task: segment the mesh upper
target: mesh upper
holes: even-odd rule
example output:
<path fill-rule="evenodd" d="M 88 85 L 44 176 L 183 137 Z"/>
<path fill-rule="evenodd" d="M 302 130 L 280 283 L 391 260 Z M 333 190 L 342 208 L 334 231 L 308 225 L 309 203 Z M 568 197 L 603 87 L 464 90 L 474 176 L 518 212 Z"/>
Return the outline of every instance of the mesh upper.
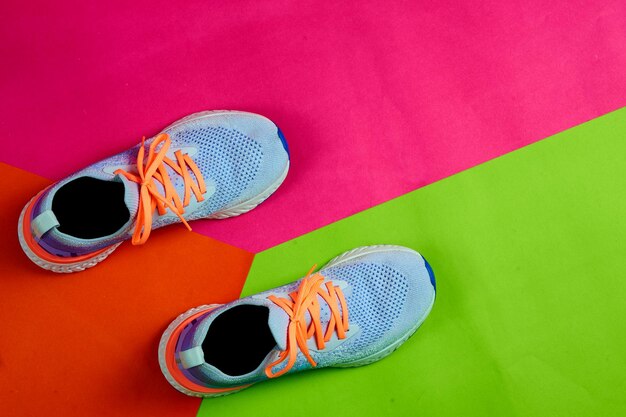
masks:
<path fill-rule="evenodd" d="M 248 137 L 234 130 L 220 127 L 214 128 L 209 127 L 201 129 L 185 131 L 176 134 L 175 141 L 185 143 L 196 143 L 202 151 L 196 157 L 196 162 L 199 167 L 203 167 L 204 174 L 215 181 L 216 188 L 221 191 L 213 195 L 203 207 L 201 211 L 205 213 L 216 211 L 222 208 L 242 194 L 252 181 L 256 180 L 263 155 L 261 145 Z"/>
<path fill-rule="evenodd" d="M 172 138 L 172 146 L 185 146 L 191 144 L 197 145 L 199 152 L 193 158 L 201 171 L 205 180 L 211 183 L 218 191 L 211 196 L 195 211 L 185 216 L 189 220 L 205 217 L 240 200 L 243 193 L 253 182 L 258 177 L 264 154 L 261 146 L 258 142 L 235 130 L 221 127 L 204 127 L 204 128 L 184 130 L 174 134 Z M 174 184 L 177 189 L 183 189 L 184 184 L 181 176 L 171 173 L 170 177 L 174 180 Z M 155 227 L 160 227 L 171 219 L 163 219 L 163 221 L 157 221 Z"/>
<path fill-rule="evenodd" d="M 420 254 L 403 251 L 392 251 L 366 255 L 336 266 L 322 269 L 320 273 L 328 279 L 345 281 L 351 285 L 351 291 L 345 291 L 350 323 L 358 324 L 361 333 L 332 350 L 311 353 L 319 367 L 335 365 L 359 360 L 377 352 L 392 344 L 408 333 L 427 313 L 434 296 L 434 290 Z M 301 351 L 291 372 L 312 368 Z M 326 303 L 320 300 L 322 310 L 321 319 L 325 329 L 330 316 L 330 312 Z"/>
<path fill-rule="evenodd" d="M 358 276 L 367 278 L 354 287 L 352 295 L 347 297 L 348 310 L 350 314 L 350 320 L 359 324 L 362 331 L 361 335 L 351 344 L 351 349 L 357 350 L 365 347 L 376 341 L 383 335 L 390 330 L 400 315 L 407 298 L 408 288 L 407 278 L 387 265 L 364 263 L 351 265 L 341 268 L 336 268 L 330 273 L 326 272 L 327 278 L 335 277 L 337 278 Z"/>

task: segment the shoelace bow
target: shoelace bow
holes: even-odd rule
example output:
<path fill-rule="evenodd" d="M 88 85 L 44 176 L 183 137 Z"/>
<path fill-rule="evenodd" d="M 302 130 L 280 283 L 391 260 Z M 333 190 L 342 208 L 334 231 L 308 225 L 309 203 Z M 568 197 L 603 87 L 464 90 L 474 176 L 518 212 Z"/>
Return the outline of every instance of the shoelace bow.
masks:
<path fill-rule="evenodd" d="M 130 173 L 122 169 L 115 170 L 115 174 L 119 174 L 140 185 L 140 196 L 136 226 L 132 238 L 132 244 L 137 245 L 145 243 L 150 234 L 152 223 L 152 218 L 155 207 L 160 215 L 164 215 L 167 207 L 181 219 L 182 223 L 191 231 L 191 228 L 183 216 L 185 207 L 189 204 L 192 191 L 198 202 L 203 201 L 203 195 L 206 191 L 204 180 L 200 171 L 189 155 L 183 153 L 179 150 L 174 152 L 176 162 L 166 156 L 170 146 L 171 142 L 168 134 L 160 133 L 149 146 L 147 159 L 144 164 L 145 150 L 145 137 L 142 138 L 142 143 L 137 156 L 137 165 L 138 175 Z M 184 198 L 182 202 L 168 174 L 167 165 L 183 178 L 184 184 Z M 165 196 L 159 193 L 156 180 L 163 186 Z M 192 179 L 189 170 L 193 173 L 196 181 Z M 157 147 L 162 144 L 158 152 Z"/>
<path fill-rule="evenodd" d="M 265 374 L 270 378 L 278 377 L 289 371 L 293 366 L 296 360 L 298 351 L 302 352 L 313 367 L 317 365 L 311 356 L 307 344 L 307 340 L 314 336 L 317 347 L 320 351 L 331 338 L 335 330 L 339 339 L 344 339 L 349 326 L 347 304 L 341 288 L 335 286 L 329 281 L 322 285 L 324 278 L 320 273 L 311 275 L 316 266 L 314 266 L 302 280 L 297 290 L 289 295 L 290 299 L 273 296 L 269 296 L 268 299 L 283 309 L 288 315 L 290 319 L 287 334 L 287 348 L 279 354 L 278 359 L 266 367 Z M 320 317 L 321 312 L 318 300 L 319 295 L 329 306 L 331 313 L 331 317 L 325 332 L 322 328 Z M 286 359 L 287 363 L 281 371 L 273 372 L 274 367 L 284 362 Z M 306 315 L 307 310 L 310 317 L 310 323 L 307 328 Z"/>

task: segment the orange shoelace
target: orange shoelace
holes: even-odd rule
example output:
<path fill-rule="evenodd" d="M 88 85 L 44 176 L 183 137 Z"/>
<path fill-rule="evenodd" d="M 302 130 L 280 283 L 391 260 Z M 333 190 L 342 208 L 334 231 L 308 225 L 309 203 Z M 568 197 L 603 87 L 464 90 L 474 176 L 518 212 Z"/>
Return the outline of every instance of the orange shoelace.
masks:
<path fill-rule="evenodd" d="M 289 371 L 294 365 L 299 349 L 313 367 L 317 365 L 311 356 L 307 344 L 307 340 L 314 336 L 317 347 L 320 351 L 331 338 L 334 331 L 336 331 L 338 338 L 342 340 L 346 337 L 345 333 L 349 327 L 346 301 L 341 288 L 335 286 L 329 281 L 322 285 L 324 278 L 320 273 L 312 275 L 315 265 L 302 280 L 297 291 L 290 293 L 291 299 L 269 296 L 268 299 L 283 309 L 290 318 L 287 334 L 287 349 L 281 352 L 277 360 L 266 367 L 265 374 L 270 378 L 278 377 Z M 320 306 L 318 300 L 319 295 L 329 306 L 332 316 L 324 333 L 320 319 Z M 282 370 L 276 372 L 272 370 L 275 366 L 284 362 L 287 359 L 287 363 Z M 311 320 L 308 328 L 306 322 L 306 314 L 307 310 Z"/>
<path fill-rule="evenodd" d="M 185 207 L 189 204 L 192 191 L 198 202 L 203 201 L 203 195 L 206 191 L 204 180 L 197 166 L 189 156 L 178 150 L 174 153 L 176 162 L 166 156 L 171 143 L 169 135 L 161 132 L 150 145 L 146 162 L 144 164 L 145 150 L 145 136 L 137 154 L 137 165 L 138 175 L 130 173 L 122 169 L 115 170 L 115 174 L 119 174 L 140 185 L 140 195 L 136 227 L 132 237 L 132 244 L 137 245 L 145 243 L 150 234 L 152 223 L 152 218 L 155 207 L 160 215 L 164 215 L 167 207 L 177 215 L 190 231 L 191 227 L 183 217 Z M 183 178 L 184 184 L 184 198 L 182 203 L 168 174 L 167 165 Z M 159 193 L 156 181 L 160 182 L 163 187 L 165 195 Z M 189 170 L 194 174 L 196 182 L 191 177 Z M 157 147 L 162 144 L 161 148 L 157 152 Z"/>

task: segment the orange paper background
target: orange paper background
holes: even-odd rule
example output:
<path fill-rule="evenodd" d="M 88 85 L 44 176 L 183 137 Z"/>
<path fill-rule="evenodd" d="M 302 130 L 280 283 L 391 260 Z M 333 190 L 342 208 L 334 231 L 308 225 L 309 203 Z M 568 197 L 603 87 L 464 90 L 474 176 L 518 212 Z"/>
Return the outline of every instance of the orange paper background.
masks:
<path fill-rule="evenodd" d="M 22 252 L 17 239 L 17 218 L 24 204 L 50 181 L 0 162 L 0 204 L 2 211 L 0 218 L 0 315 L 2 327 L 0 334 L 0 416 L 14 416 L 44 415 L 49 416 L 87 415 L 110 416 L 194 416 L 198 408 L 200 399 L 184 396 L 174 390 L 161 374 L 156 357 L 160 335 L 170 321 L 185 310 L 205 303 L 224 302 L 238 298 L 253 257 L 251 253 L 186 230 L 183 226 L 153 232 L 149 245 L 137 247 L 124 243 L 104 262 L 92 269 L 76 274 L 53 274 L 32 264 Z"/>

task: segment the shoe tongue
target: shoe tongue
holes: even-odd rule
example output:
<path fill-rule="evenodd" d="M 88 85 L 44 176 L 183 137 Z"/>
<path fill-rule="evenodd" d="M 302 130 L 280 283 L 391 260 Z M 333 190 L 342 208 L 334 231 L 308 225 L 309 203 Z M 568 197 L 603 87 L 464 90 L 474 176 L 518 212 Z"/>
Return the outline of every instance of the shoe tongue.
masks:
<path fill-rule="evenodd" d="M 277 347 L 281 350 L 287 350 L 287 331 L 290 320 L 288 315 L 282 308 L 271 302 L 267 306 L 269 310 L 268 326 L 277 344 Z"/>
<path fill-rule="evenodd" d="M 122 175 L 116 175 L 115 180 L 123 183 L 125 189 L 124 194 L 124 201 L 130 213 L 130 217 L 134 219 L 137 215 L 139 203 L 139 185 L 136 183 L 127 179 L 127 178 Z"/>

